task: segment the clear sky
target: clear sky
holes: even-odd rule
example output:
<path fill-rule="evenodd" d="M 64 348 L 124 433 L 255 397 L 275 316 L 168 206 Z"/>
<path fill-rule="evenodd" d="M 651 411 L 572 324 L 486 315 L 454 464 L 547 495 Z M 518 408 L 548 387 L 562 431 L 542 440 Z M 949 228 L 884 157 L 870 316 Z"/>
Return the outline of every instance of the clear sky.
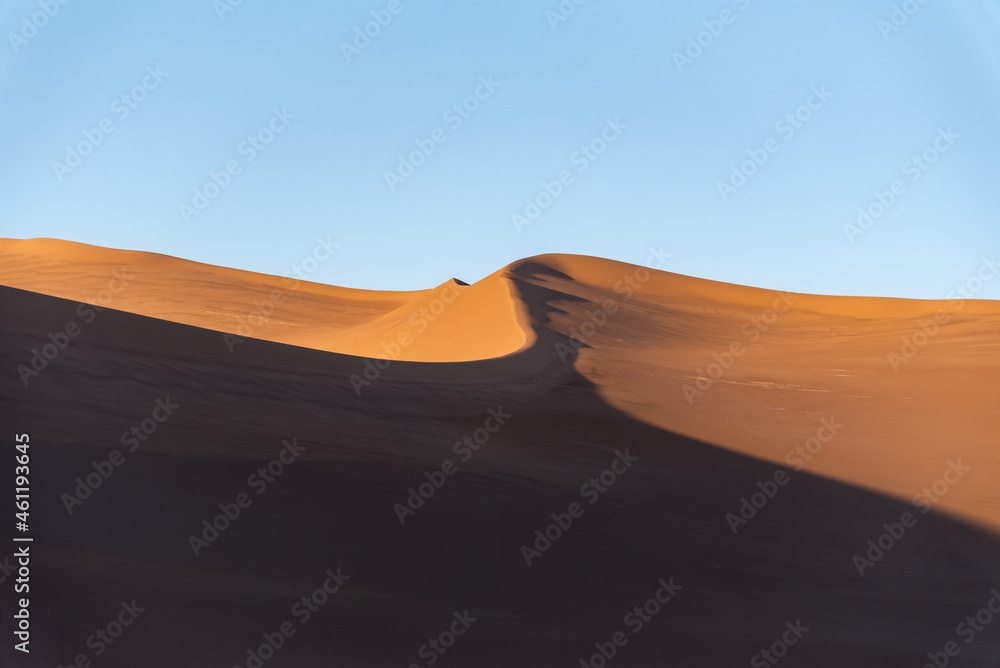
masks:
<path fill-rule="evenodd" d="M 651 247 L 670 254 L 665 270 L 731 282 L 805 292 L 941 298 L 1000 250 L 1000 9 L 996 0 L 847 0 L 819 3 L 796 0 L 636 0 L 352 1 L 176 0 L 168 3 L 68 0 L 0 1 L 0 236 L 58 238 L 159 253 L 280 275 L 312 253 L 320 236 L 339 248 L 310 278 L 323 282 L 375 289 L 425 289 L 454 276 L 472 282 L 517 259 L 547 252 L 578 253 L 645 264 Z M 1000 276 L 976 296 L 1000 300 Z M 858 224 L 859 207 L 876 215 Z"/>

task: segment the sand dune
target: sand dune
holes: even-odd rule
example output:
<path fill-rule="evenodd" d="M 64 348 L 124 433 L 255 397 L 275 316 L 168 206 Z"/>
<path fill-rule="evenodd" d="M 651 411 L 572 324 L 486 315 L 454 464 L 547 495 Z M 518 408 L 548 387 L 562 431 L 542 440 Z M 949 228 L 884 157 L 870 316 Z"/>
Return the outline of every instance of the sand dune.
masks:
<path fill-rule="evenodd" d="M 630 298 L 613 288 L 636 270 L 635 266 L 590 258 L 548 256 L 534 259 L 572 278 L 546 274 L 543 285 L 577 299 L 562 301 L 552 326 L 564 335 L 579 331 L 596 305 L 611 299 L 620 309 L 587 340 L 576 366 L 612 405 L 651 424 L 783 465 L 804 465 L 808 470 L 909 500 L 938 481 L 949 468 L 949 460 L 959 459 L 972 470 L 934 505 L 1000 531 L 1000 493 L 992 473 L 1000 470 L 1000 386 L 1000 302 L 967 300 L 914 300 L 785 294 L 652 271 Z M 843 430 L 817 453 L 796 454 L 830 417 L 843 425 Z"/>
<path fill-rule="evenodd" d="M 101 293 L 122 266 L 131 280 L 109 303 L 111 308 L 228 333 L 367 358 L 427 362 L 459 362 L 502 357 L 531 347 L 541 326 L 586 342 L 576 368 L 617 408 L 657 426 L 784 465 L 805 463 L 811 471 L 909 499 L 940 478 L 954 457 L 980 469 L 940 501 L 940 507 L 1000 530 L 1000 494 L 985 471 L 1000 470 L 1000 448 L 995 447 L 1000 411 L 995 389 L 1000 367 L 1000 303 L 974 300 L 914 300 L 789 294 L 693 278 L 597 258 L 551 254 L 516 263 L 468 287 L 452 280 L 432 289 L 408 292 L 354 290 L 212 266 L 146 253 L 113 250 L 54 240 L 1 240 L 0 284 L 73 300 L 102 304 Z M 514 279 L 525 262 L 542 271 L 533 282 L 555 292 L 551 322 L 531 322 L 530 307 L 515 295 Z M 844 425 L 834 444 L 807 460 L 795 454 L 831 416 Z M 935 331 L 910 362 L 903 354 L 904 338 L 923 337 L 923 322 Z M 604 302 L 616 309 L 589 336 L 579 330 L 603 312 Z M 262 299 L 272 311 L 264 316 L 256 305 Z M 938 312 L 946 314 L 947 322 L 934 324 Z M 902 358 L 893 369 L 891 352 Z"/>
<path fill-rule="evenodd" d="M 995 488 L 1000 304 L 796 295 L 712 282 L 595 258 L 553 254 L 521 260 L 468 287 L 451 281 L 427 291 L 378 293 L 304 283 L 292 289 L 282 279 L 146 254 L 35 239 L 0 243 L 0 419 L 12 429 L 31 433 L 37 459 L 38 567 L 46 580 L 37 597 L 41 651 L 25 666 L 67 662 L 124 597 L 143 601 L 149 619 L 99 659 L 102 665 L 246 666 L 247 650 L 280 625 L 301 595 L 322 585 L 327 569 L 341 568 L 352 577 L 264 666 L 429 665 L 420 649 L 466 609 L 477 621 L 440 658 L 440 666 L 584 666 L 619 629 L 628 637 L 608 666 L 747 665 L 798 619 L 810 629 L 781 665 L 890 667 L 923 665 L 949 641 L 961 641 L 961 666 L 1000 666 L 1000 644 L 987 632 L 965 645 L 955 626 L 985 606 L 1000 579 L 1000 499 Z M 294 437 L 305 450 L 202 554 L 194 555 L 189 539 Z M 222 333 L 237 334 L 241 309 L 279 288 L 288 298 L 230 353 Z M 116 448 L 126 461 L 70 515 L 64 496 Z M 100 294 L 119 265 L 135 276 L 106 309 L 86 321 L 75 302 Z M 684 587 L 637 631 L 625 625 L 626 613 L 656 595 L 663 579 Z M 122 439 L 167 396 L 180 407 L 132 452 Z M 916 520 L 859 575 L 856 558 L 908 513 Z M 20 372 L 71 321 L 81 331 L 34 375 Z M 536 538 L 574 503 L 583 510 L 547 547 Z M 409 515 L 399 515 L 411 491 L 432 480 L 445 481 Z M 741 501 L 775 491 L 741 524 Z M 481 432 L 486 439 L 473 450 L 466 441 Z"/>
<path fill-rule="evenodd" d="M 519 319 L 517 303 L 510 294 L 510 285 L 495 275 L 480 281 L 473 287 L 449 281 L 436 288 L 407 292 L 373 291 L 335 287 L 289 277 L 279 277 L 208 265 L 150 253 L 109 249 L 53 239 L 10 240 L 0 240 L 0 285 L 13 287 L 232 334 L 347 354 L 417 361 L 453 362 L 503 356 L 524 347 L 529 331 Z M 443 327 L 432 326 L 438 318 L 461 324 L 463 335 L 454 337 Z M 411 343 L 400 346 L 400 335 Z M 385 351 L 398 349 L 394 357 Z"/>

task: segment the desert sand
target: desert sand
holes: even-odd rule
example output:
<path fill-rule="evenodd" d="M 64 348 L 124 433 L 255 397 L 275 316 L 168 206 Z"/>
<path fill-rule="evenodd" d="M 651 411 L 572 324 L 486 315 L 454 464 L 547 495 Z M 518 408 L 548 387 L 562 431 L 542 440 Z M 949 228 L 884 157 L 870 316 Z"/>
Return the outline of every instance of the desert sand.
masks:
<path fill-rule="evenodd" d="M 387 356 L 379 344 L 395 342 L 400 333 L 422 334 L 439 317 L 444 320 L 434 329 L 463 327 L 466 337 L 414 336 L 411 345 L 400 349 L 399 360 L 452 362 L 498 357 L 525 346 L 527 333 L 515 317 L 516 302 L 509 284 L 497 274 L 468 287 L 451 280 L 432 289 L 407 292 L 371 291 L 336 287 L 302 280 L 291 274 L 279 277 L 202 264 L 162 255 L 108 249 L 52 239 L 0 240 L 0 284 L 77 301 L 111 305 L 114 309 L 228 333 L 357 356 Z M 120 293 L 105 293 L 117 277 Z"/>
<path fill-rule="evenodd" d="M 390 665 L 503 666 L 601 665 L 601 648 L 620 666 L 772 665 L 760 652 L 781 650 L 783 666 L 923 666 L 952 641 L 961 652 L 948 665 L 1000 666 L 999 620 L 968 637 L 958 625 L 986 607 L 1000 581 L 1000 508 L 997 399 L 1000 386 L 1000 303 L 970 300 L 933 301 L 789 294 L 698 279 L 597 258 L 549 254 L 513 263 L 471 286 L 455 281 L 412 293 L 351 290 L 140 253 L 51 240 L 0 240 L 0 415 L 7 431 L 31 433 L 35 470 L 38 650 L 25 665 L 63 665 L 82 652 L 106 666 L 247 666 L 249 652 L 289 619 L 295 631 L 263 666 Z M 86 644 L 89 636 L 131 598 L 149 610 L 98 658 Z M 339 568 L 351 578 L 301 625 L 293 606 Z M 78 504 L 66 497 L 117 450 L 123 462 Z M 243 492 L 252 501 L 209 542 L 202 525 Z M 293 438 L 303 451 L 262 489 L 254 472 L 274 460 Z M 131 449 L 128 434 L 168 398 L 177 408 Z M 440 655 L 426 645 L 466 611 L 474 621 Z M 648 620 L 630 612 L 663 590 L 661 580 L 677 590 Z M 33 353 L 78 329 L 50 359 Z"/>

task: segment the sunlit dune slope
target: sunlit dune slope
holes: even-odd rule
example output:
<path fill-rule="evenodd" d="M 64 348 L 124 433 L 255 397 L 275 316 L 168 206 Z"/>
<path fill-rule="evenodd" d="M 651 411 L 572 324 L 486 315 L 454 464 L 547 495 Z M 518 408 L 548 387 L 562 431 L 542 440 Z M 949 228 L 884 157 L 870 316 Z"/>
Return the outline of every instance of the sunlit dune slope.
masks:
<path fill-rule="evenodd" d="M 0 284 L 79 301 L 98 302 L 123 266 L 130 279 L 111 299 L 112 308 L 233 334 L 357 356 L 440 363 L 500 358 L 531 348 L 530 364 L 571 364 L 616 408 L 647 423 L 794 469 L 798 468 L 959 514 L 1000 530 L 1000 497 L 992 473 L 1000 468 L 1000 302 L 953 299 L 936 301 L 790 294 L 693 278 L 603 259 L 551 254 L 518 261 L 469 287 L 452 280 L 432 289 L 410 292 L 379 292 L 347 289 L 210 266 L 158 255 L 105 249 L 52 240 L 0 241 Z M 955 484 L 933 486 L 957 467 L 963 472 Z"/>
<path fill-rule="evenodd" d="M 531 259 L 535 269 L 523 280 L 553 293 L 550 328 L 584 342 L 574 363 L 610 404 L 649 423 L 789 467 L 825 475 L 978 521 L 1000 530 L 1000 495 L 995 476 L 1000 464 L 1000 302 L 957 298 L 936 301 L 790 294 L 714 282 L 588 257 L 550 255 Z M 756 489 L 742 490 L 748 498 Z"/>
<path fill-rule="evenodd" d="M 517 261 L 469 287 L 450 280 L 428 291 L 381 293 L 302 283 L 158 256 L 39 240 L 1 243 L 0 288 L 0 421 L 31 437 L 32 527 L 45 549 L 31 555 L 48 585 L 32 595 L 32 619 L 39 619 L 37 665 L 53 665 L 80 650 L 80 639 L 105 625 L 120 595 L 148 607 L 151 621 L 109 652 L 109 666 L 147 665 L 151 655 L 171 666 L 249 665 L 247 643 L 278 623 L 297 597 L 316 588 L 325 569 L 342 567 L 351 580 L 283 647 L 274 665 L 407 665 L 460 609 L 479 620 L 445 659 L 449 665 L 498 668 L 598 663 L 623 612 L 648 608 L 663 577 L 683 588 L 615 658 L 618 666 L 742 666 L 796 619 L 812 629 L 786 660 L 814 668 L 919 666 L 957 637 L 956 624 L 992 600 L 1000 562 L 1000 415 L 1000 301 L 931 301 L 799 295 L 718 283 L 596 258 L 550 254 Z M 1000 645 L 985 635 L 962 650 L 962 665 L 999 666 Z M 78 300 L 101 302 L 104 289 L 111 308 L 89 321 L 78 317 Z M 222 331 L 249 337 L 229 355 Z M 251 482 L 269 470 L 265 495 Z M 364 355 L 411 360 L 380 365 Z M 75 335 L 53 336 L 69 323 Z"/>
<path fill-rule="evenodd" d="M 449 362 L 501 357 L 522 348 L 532 336 L 511 293 L 512 285 L 498 272 L 469 287 L 452 280 L 432 289 L 406 292 L 351 289 L 209 265 L 151 253 L 117 250 L 52 239 L 8 240 L 0 240 L 0 284 L 26 290 L 232 334 L 346 354 L 402 360 Z M 220 337 L 220 345 L 237 348 L 236 339 Z"/>

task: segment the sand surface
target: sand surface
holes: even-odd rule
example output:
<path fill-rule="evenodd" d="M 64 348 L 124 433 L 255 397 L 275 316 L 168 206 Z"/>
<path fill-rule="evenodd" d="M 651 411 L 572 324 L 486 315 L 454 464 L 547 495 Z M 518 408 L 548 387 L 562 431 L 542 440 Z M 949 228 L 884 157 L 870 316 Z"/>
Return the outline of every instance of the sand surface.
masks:
<path fill-rule="evenodd" d="M 452 362 L 502 356 L 526 346 L 528 329 L 520 325 L 516 313 L 518 303 L 510 291 L 512 286 L 497 273 L 470 287 L 451 280 L 432 289 L 405 292 L 373 291 L 337 287 L 302 280 L 293 274 L 281 277 L 208 265 L 157 254 L 103 248 L 53 239 L 1 240 L 0 245 L 0 285 L 4 285 L 232 334 L 359 356 L 377 356 L 403 360 Z M 401 334 L 410 345 L 399 345 Z M 458 328 L 462 337 L 449 335 Z"/>
<path fill-rule="evenodd" d="M 429 666 L 420 648 L 465 609 L 478 620 L 434 664 L 445 666 L 578 666 L 619 630 L 627 640 L 609 666 L 745 666 L 799 619 L 809 630 L 780 661 L 787 666 L 921 666 L 953 640 L 962 650 L 949 666 L 1000 666 L 1000 627 L 988 625 L 967 644 L 955 626 L 985 606 L 1000 583 L 1000 463 L 997 459 L 1000 303 L 790 295 L 692 278 L 595 258 L 551 254 L 517 262 L 469 287 L 452 282 L 417 292 L 373 292 L 310 284 L 153 255 L 46 240 L 1 240 L 0 262 L 0 418 L 9 432 L 31 432 L 35 460 L 38 653 L 16 665 L 55 665 L 87 650 L 87 636 L 111 619 L 121 600 L 136 598 L 149 611 L 99 658 L 102 666 L 246 666 L 247 650 L 290 618 L 297 630 L 265 666 Z M 243 491 L 253 502 L 197 557 L 188 538 Z M 337 566 L 352 578 L 302 625 L 289 611 Z M 117 449 L 125 462 L 70 515 L 63 495 Z M 305 450 L 259 496 L 247 479 L 294 438 Z M 133 452 L 121 438 L 165 397 L 180 406 Z M 396 506 L 448 461 L 458 469 L 404 523 Z M 523 548 L 575 502 L 583 513 L 528 565 Z M 860 575 L 855 558 L 909 512 L 915 523 Z M 625 615 L 657 593 L 661 577 L 683 588 L 637 631 Z M 71 321 L 80 331 L 36 376 L 21 369 Z M 132 277 L 102 312 L 78 304 L 96 301 L 122 266 Z M 243 317 L 276 289 L 285 298 L 247 334 Z M 742 503 L 764 488 L 777 492 L 747 521 L 733 523 Z M 609 485 L 599 478 L 616 460 L 630 463 Z M 920 332 L 911 359 L 889 360 Z M 487 440 L 474 451 L 459 444 L 477 432 Z M 510 417 L 491 434 L 490 411 Z"/>

